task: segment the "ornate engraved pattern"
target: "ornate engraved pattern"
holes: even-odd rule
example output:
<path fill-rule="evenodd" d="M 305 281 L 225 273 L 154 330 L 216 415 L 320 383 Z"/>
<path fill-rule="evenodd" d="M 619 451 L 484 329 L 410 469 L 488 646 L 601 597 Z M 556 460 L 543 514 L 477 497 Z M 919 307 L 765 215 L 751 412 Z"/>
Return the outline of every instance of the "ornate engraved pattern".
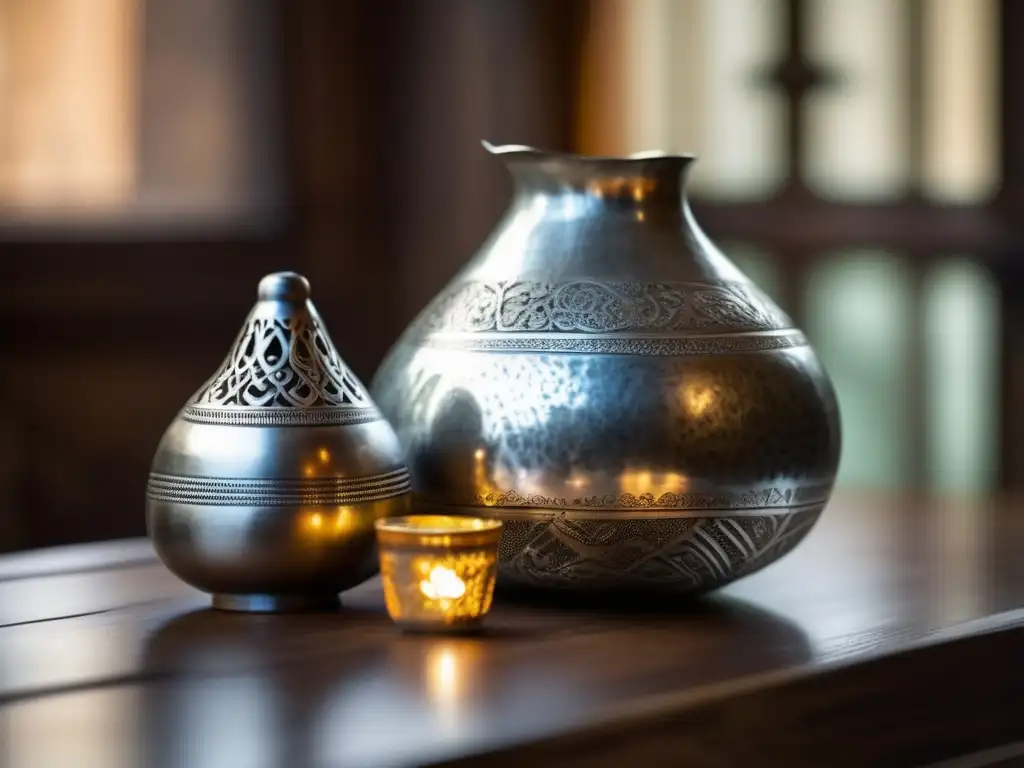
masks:
<path fill-rule="evenodd" d="M 458 284 L 440 297 L 428 311 L 424 321 L 429 332 L 576 332 L 594 334 L 618 332 L 743 332 L 777 330 L 790 327 L 790 320 L 753 286 L 737 283 L 706 284 L 673 282 L 657 283 L 581 281 L 561 283 L 521 281 L 489 283 L 474 282 Z"/>
<path fill-rule="evenodd" d="M 189 403 L 195 410 L 230 407 L 245 408 L 373 408 L 372 401 L 361 384 L 341 360 L 327 334 L 315 317 L 301 314 L 293 318 L 250 318 L 220 369 Z"/>
<path fill-rule="evenodd" d="M 499 552 L 499 575 L 504 583 L 561 589 L 598 590 L 632 588 L 692 594 L 714 589 L 760 569 L 787 553 L 801 541 L 820 516 L 822 505 L 784 513 L 750 517 L 723 517 L 599 520 L 576 519 L 565 513 L 549 521 L 506 520 Z"/>
<path fill-rule="evenodd" d="M 758 511 L 779 508 L 787 509 L 799 505 L 823 504 L 829 498 L 832 482 L 820 482 L 794 488 L 769 487 L 736 493 L 664 493 L 657 497 L 649 493 L 637 495 L 629 493 L 586 496 L 571 498 L 559 498 L 533 494 L 523 494 L 513 490 L 498 494 L 483 494 L 474 499 L 474 505 L 490 507 L 544 509 L 553 510 L 568 508 L 584 510 L 632 510 L 647 509 L 712 511 L 717 510 L 739 511 L 744 510 Z"/>
<path fill-rule="evenodd" d="M 704 355 L 777 350 L 806 346 L 808 341 L 801 331 L 787 331 L 762 335 L 740 334 L 721 336 L 688 336 L 672 338 L 634 338 L 531 336 L 526 338 L 505 336 L 485 337 L 443 335 L 429 338 L 425 345 L 437 348 L 470 351 L 558 352 L 573 353 L 656 355 Z"/>
<path fill-rule="evenodd" d="M 354 478 L 272 479 L 226 478 L 204 478 L 155 473 L 150 474 L 147 490 L 148 497 L 155 500 L 196 505 L 245 506 L 341 505 L 381 500 L 401 495 L 410 491 L 410 477 L 407 469 L 403 468 L 379 475 Z"/>

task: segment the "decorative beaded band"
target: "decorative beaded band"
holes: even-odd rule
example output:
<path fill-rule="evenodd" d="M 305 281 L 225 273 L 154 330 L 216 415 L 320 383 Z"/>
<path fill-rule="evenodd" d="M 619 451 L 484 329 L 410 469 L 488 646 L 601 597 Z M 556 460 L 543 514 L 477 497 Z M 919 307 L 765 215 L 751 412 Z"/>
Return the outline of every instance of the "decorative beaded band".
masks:
<path fill-rule="evenodd" d="M 202 424 L 238 426 L 341 426 L 361 424 L 381 420 L 382 416 L 375 407 L 317 407 L 303 408 L 269 407 L 233 408 L 188 405 L 183 409 L 182 416 L 186 421 Z"/>
<path fill-rule="evenodd" d="M 673 337 L 629 336 L 608 336 L 600 337 L 580 335 L 542 334 L 449 334 L 430 336 L 425 341 L 425 345 L 434 348 L 467 351 L 550 352 L 587 354 L 686 355 L 700 355 L 766 351 L 806 346 L 808 342 L 804 334 L 797 330 L 779 332 Z"/>
<path fill-rule="evenodd" d="M 521 493 L 514 490 L 483 494 L 474 498 L 449 504 L 428 498 L 418 500 L 422 505 L 432 507 L 450 506 L 474 510 L 474 514 L 489 515 L 498 514 L 502 517 L 549 517 L 567 513 L 576 519 L 585 517 L 621 519 L 624 510 L 632 517 L 703 517 L 775 514 L 797 508 L 824 504 L 828 499 L 833 485 L 831 481 L 814 481 L 790 488 L 764 487 L 741 492 L 671 492 L 658 495 L 650 494 L 615 493 L 567 498 Z"/>
<path fill-rule="evenodd" d="M 245 506 L 339 505 L 381 500 L 401 495 L 412 490 L 408 469 L 402 468 L 384 474 L 355 478 L 271 479 L 188 477 L 153 472 L 149 477 L 147 496 L 154 500 L 198 505 Z"/>

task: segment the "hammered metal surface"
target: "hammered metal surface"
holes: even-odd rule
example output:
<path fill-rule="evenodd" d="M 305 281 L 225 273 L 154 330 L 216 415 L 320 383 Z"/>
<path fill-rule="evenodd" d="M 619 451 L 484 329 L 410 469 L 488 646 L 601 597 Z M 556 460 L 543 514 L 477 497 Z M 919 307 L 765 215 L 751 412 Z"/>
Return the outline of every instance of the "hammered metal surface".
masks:
<path fill-rule="evenodd" d="M 510 211 L 481 251 L 417 318 L 386 358 L 374 380 L 373 395 L 403 443 L 420 503 L 443 511 L 496 515 L 507 522 L 500 573 L 507 584 L 586 590 L 636 586 L 698 593 L 754 571 L 790 550 L 812 526 L 831 493 L 839 457 L 839 420 L 832 386 L 804 337 L 787 316 L 716 249 L 699 229 L 685 202 L 680 181 L 687 158 L 599 159 L 552 155 L 522 148 L 501 149 L 517 183 Z"/>

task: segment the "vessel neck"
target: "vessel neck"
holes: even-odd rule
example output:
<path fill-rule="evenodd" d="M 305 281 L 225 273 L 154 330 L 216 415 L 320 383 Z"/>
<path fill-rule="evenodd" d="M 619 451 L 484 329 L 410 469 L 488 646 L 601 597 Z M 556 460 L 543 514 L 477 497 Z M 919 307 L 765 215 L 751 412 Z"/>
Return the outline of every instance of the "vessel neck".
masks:
<path fill-rule="evenodd" d="M 648 154 L 617 158 L 590 157 L 549 153 L 524 147 L 488 148 L 504 160 L 514 180 L 516 201 L 521 205 L 531 206 L 539 200 L 544 202 L 550 213 L 557 212 L 571 218 L 596 214 L 615 214 L 643 222 L 674 221 L 682 218 L 686 204 L 685 177 L 694 158 L 680 155 Z"/>

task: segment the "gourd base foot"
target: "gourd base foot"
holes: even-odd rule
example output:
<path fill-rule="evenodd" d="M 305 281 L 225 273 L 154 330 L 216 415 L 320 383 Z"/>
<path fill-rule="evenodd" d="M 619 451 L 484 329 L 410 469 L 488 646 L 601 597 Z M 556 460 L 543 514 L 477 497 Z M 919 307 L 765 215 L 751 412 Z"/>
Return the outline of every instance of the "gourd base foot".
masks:
<path fill-rule="evenodd" d="M 212 600 L 213 607 L 219 610 L 237 612 L 260 613 L 290 613 L 335 610 L 341 605 L 338 595 L 285 595 L 263 594 L 214 594 Z"/>

